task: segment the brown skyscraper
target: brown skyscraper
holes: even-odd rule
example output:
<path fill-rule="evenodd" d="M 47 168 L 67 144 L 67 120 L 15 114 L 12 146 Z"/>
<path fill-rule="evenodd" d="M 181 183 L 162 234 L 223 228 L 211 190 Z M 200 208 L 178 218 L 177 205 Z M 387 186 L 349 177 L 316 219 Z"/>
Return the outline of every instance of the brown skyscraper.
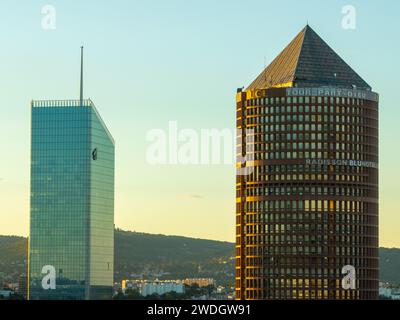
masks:
<path fill-rule="evenodd" d="M 306 26 L 278 56 L 254 81 L 246 90 L 239 89 L 237 95 L 238 155 L 244 156 L 244 161 L 238 163 L 241 172 L 237 175 L 236 194 L 236 299 L 378 299 L 378 94 L 371 91 L 371 87 L 325 43 L 310 27 Z"/>

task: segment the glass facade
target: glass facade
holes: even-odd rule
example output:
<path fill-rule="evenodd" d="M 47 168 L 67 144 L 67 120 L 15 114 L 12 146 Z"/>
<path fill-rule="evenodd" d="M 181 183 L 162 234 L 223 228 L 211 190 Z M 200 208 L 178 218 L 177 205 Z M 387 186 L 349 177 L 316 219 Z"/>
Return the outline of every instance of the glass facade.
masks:
<path fill-rule="evenodd" d="M 29 298 L 33 300 L 38 299 L 111 299 L 113 280 L 114 220 L 114 142 L 91 101 L 84 100 L 82 106 L 80 101 L 36 101 L 32 102 L 31 141 L 31 207 L 29 249 Z M 41 272 L 46 265 L 54 267 L 56 274 L 56 289 L 45 289 L 41 283 L 46 274 Z"/>

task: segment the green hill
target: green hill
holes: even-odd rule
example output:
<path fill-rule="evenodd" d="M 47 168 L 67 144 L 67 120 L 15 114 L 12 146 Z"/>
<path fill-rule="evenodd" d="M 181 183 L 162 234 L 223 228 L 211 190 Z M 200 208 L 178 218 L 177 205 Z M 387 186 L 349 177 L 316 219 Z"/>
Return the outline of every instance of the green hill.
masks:
<path fill-rule="evenodd" d="M 117 229 L 115 233 L 115 281 L 136 276 L 157 277 L 165 279 L 171 279 L 191 277 L 211 277 L 223 284 L 234 284 L 234 243 L 199 239 L 177 236 L 167 236 L 124 231 Z M 0 281 L 16 281 L 19 274 L 26 272 L 27 240 L 22 237 L 0 236 Z M 380 280 L 400 285 L 400 249 L 394 248 L 380 248 Z"/>
<path fill-rule="evenodd" d="M 2 263 L 6 264 L 14 262 L 22 262 L 26 259 L 27 247 L 27 239 L 23 237 L 11 236 L 0 236 L 0 264 Z"/>
<path fill-rule="evenodd" d="M 146 276 L 158 276 L 159 278 L 172 279 L 190 277 L 213 277 L 223 283 L 228 281 L 233 283 L 234 275 L 234 247 L 233 243 L 174 236 L 157 235 L 116 230 L 115 237 L 115 276 L 116 280 L 130 277 L 133 274 L 144 274 Z"/>
<path fill-rule="evenodd" d="M 234 274 L 234 247 L 233 243 L 174 236 L 157 235 L 124 231 L 117 229 L 115 233 L 115 280 L 118 281 L 125 278 L 142 275 L 146 277 L 156 277 L 164 279 L 171 279 L 191 277 L 212 277 L 224 284 L 233 284 Z M 27 239 L 22 237 L 0 236 L 0 281 L 15 282 L 20 273 L 26 273 L 27 245 Z"/>

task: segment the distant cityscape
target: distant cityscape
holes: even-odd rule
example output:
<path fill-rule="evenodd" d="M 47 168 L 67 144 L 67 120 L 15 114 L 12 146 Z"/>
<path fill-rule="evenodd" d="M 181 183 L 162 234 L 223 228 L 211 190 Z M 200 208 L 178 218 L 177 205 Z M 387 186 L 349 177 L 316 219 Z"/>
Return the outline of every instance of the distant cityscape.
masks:
<path fill-rule="evenodd" d="M 116 269 L 114 273 L 113 299 L 205 299 L 230 299 L 235 296 L 235 277 L 234 273 L 235 265 L 234 248 L 235 244 L 222 242 L 188 238 L 145 234 L 115 230 L 115 261 Z M 0 236 L 0 286 L 2 299 L 27 299 L 27 278 L 26 274 L 27 266 L 27 239 L 20 237 L 8 237 Z M 380 287 L 379 291 L 380 299 L 398 299 L 397 291 L 400 286 L 400 249 L 394 249 L 380 248 Z M 142 283 L 155 284 L 161 284 L 152 295 L 142 296 L 139 289 Z M 183 283 L 184 295 L 173 291 L 163 293 L 168 286 L 162 285 L 163 282 L 177 284 L 176 291 Z M 140 243 L 148 243 L 140 252 Z M 200 281 L 198 289 L 194 282 Z M 185 282 L 186 278 L 193 282 Z M 207 286 L 213 284 L 212 288 Z M 174 289 L 173 285 L 169 289 Z"/>
<path fill-rule="evenodd" d="M 235 300 L 235 287 L 218 285 L 214 279 L 210 278 L 188 278 L 180 280 L 161 280 L 157 279 L 151 280 L 136 279 L 144 275 L 133 275 L 132 279 L 127 279 L 114 283 L 112 299 L 117 300 L 139 300 L 143 299 L 156 300 Z M 18 277 L 18 283 L 9 283 L 3 282 L 2 289 L 0 289 L 0 299 L 23 300 L 27 300 L 27 276 L 23 274 Z M 385 282 L 379 282 L 379 299 L 390 300 L 400 300 L 400 285 L 395 285 Z"/>
<path fill-rule="evenodd" d="M 213 300 L 234 300 L 234 287 L 227 288 L 223 286 L 217 286 L 215 280 L 211 278 L 188 278 L 183 280 L 122 280 L 121 287 L 117 286 L 117 293 L 114 297 L 114 299 L 127 299 L 131 298 L 136 299 L 144 298 L 151 299 L 170 299 Z"/>

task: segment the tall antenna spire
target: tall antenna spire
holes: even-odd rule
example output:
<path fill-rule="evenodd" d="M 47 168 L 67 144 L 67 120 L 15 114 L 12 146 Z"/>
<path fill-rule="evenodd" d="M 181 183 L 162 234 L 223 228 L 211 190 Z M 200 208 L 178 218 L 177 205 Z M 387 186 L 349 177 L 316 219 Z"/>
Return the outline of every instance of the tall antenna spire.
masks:
<path fill-rule="evenodd" d="M 82 108 L 83 104 L 83 46 L 81 46 L 81 67 L 80 84 L 80 105 Z"/>

